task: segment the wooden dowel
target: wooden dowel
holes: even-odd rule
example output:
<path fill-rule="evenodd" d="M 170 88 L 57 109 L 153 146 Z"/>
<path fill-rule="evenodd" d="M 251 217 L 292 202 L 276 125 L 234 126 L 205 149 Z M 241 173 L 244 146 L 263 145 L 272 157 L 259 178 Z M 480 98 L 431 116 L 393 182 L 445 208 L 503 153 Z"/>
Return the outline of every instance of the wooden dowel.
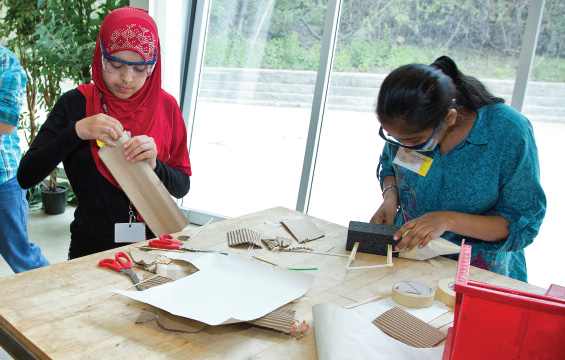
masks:
<path fill-rule="evenodd" d="M 278 266 L 277 264 L 273 263 L 257 257 L 256 256 L 252 256 L 254 259 L 270 264 L 274 266 Z"/>
<path fill-rule="evenodd" d="M 353 304 L 347 305 L 342 308 L 346 309 L 349 309 L 371 302 L 378 300 L 382 298 L 381 296 L 376 296 L 371 298 L 363 300 Z"/>

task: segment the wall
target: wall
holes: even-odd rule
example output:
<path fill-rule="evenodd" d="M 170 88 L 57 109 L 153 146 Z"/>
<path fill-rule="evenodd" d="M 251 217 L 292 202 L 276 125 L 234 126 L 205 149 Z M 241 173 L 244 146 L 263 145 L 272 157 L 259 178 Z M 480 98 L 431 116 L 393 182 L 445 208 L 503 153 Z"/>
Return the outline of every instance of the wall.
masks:
<path fill-rule="evenodd" d="M 299 107 L 310 107 L 312 102 L 316 73 L 311 71 L 266 70 L 225 68 L 204 68 L 199 94 L 200 100 L 257 105 Z M 333 73 L 327 103 L 329 109 L 352 111 L 374 111 L 375 102 L 381 83 L 386 75 L 358 73 Z M 523 112 L 531 121 L 558 122 L 565 122 L 565 83 L 530 82 Z M 510 105 L 514 85 L 514 81 L 506 80 L 482 80 L 495 95 L 503 97 Z"/>

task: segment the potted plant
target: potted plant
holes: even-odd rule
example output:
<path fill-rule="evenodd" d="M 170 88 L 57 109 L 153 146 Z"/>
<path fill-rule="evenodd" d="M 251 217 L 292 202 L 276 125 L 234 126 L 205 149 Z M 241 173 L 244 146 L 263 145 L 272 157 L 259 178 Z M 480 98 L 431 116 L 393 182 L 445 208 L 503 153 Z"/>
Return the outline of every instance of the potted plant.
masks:
<path fill-rule="evenodd" d="M 41 197 L 43 205 L 44 211 L 46 214 L 55 215 L 64 213 L 65 211 L 67 199 L 67 187 L 63 186 L 57 185 L 57 174 L 58 170 L 56 167 L 51 173 L 49 179 L 49 185 L 45 186 L 42 182 L 41 191 Z"/>
<path fill-rule="evenodd" d="M 91 82 L 91 73 L 90 68 L 95 46 L 95 40 L 104 17 L 113 10 L 129 4 L 129 0 L 75 2 L 59 0 L 40 1 L 16 0 L 0 0 L 0 14 L 4 14 L 0 21 L 0 41 L 6 42 L 6 46 L 19 56 L 20 62 L 26 73 L 27 79 L 25 98 L 28 109 L 23 114 L 19 129 L 22 133 L 29 147 L 41 125 L 37 115 L 40 108 L 48 113 L 62 93 L 60 83 L 64 80 L 70 80 L 74 85 Z M 52 214 L 64 212 L 64 204 L 75 197 L 71 189 L 57 185 L 57 168 L 50 175 L 49 186 L 42 183 L 27 193 L 31 197 L 41 193 L 45 213 Z M 50 204 L 53 200 L 56 204 L 53 209 Z"/>

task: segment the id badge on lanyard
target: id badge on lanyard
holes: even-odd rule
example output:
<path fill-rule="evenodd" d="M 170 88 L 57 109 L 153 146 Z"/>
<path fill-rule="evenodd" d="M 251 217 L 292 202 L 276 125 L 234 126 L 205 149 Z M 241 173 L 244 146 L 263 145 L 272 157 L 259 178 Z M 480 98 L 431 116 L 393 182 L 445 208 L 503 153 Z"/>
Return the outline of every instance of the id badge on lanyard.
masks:
<path fill-rule="evenodd" d="M 115 223 L 115 232 L 114 237 L 115 243 L 135 243 L 140 242 L 145 240 L 145 224 L 141 222 L 135 222 L 136 218 L 131 203 L 130 204 L 129 209 L 129 213 L 130 223 Z"/>
<path fill-rule="evenodd" d="M 115 228 L 114 239 L 115 243 L 133 243 L 140 242 L 145 240 L 145 224 L 141 222 L 136 222 L 136 219 L 131 202 L 130 201 L 129 210 L 129 215 L 130 223 L 116 223 Z M 104 98 L 102 92 L 99 93 L 101 104 L 105 114 L 109 116 L 108 108 Z M 96 140 L 97 143 L 100 148 L 105 145 L 102 141 Z"/>
<path fill-rule="evenodd" d="M 433 159 L 420 153 L 416 151 L 410 150 L 400 147 L 395 158 L 394 157 L 393 163 L 403 167 L 420 175 L 425 177 L 427 174 L 432 164 Z"/>

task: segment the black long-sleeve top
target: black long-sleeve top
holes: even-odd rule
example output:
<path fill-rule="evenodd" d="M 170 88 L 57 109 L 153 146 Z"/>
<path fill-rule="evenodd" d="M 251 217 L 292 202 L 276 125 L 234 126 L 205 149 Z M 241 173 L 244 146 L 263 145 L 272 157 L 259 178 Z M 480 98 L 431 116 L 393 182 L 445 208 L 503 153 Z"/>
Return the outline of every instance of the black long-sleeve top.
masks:
<path fill-rule="evenodd" d="M 44 180 L 59 163 L 63 162 L 66 174 L 78 201 L 73 220 L 70 226 L 71 234 L 71 242 L 69 258 L 73 258 L 123 245 L 114 243 L 114 223 L 128 223 L 130 202 L 125 193 L 111 184 L 98 170 L 95 164 L 88 141 L 80 139 L 75 129 L 76 122 L 86 117 L 86 99 L 78 90 L 74 89 L 64 94 L 57 102 L 22 160 L 18 169 L 17 178 L 22 188 L 29 188 Z M 180 198 L 188 193 L 190 186 L 190 177 L 183 171 L 169 167 L 158 159 L 155 172 L 172 196 Z M 147 227 L 146 236 L 149 238 L 155 237 Z"/>

